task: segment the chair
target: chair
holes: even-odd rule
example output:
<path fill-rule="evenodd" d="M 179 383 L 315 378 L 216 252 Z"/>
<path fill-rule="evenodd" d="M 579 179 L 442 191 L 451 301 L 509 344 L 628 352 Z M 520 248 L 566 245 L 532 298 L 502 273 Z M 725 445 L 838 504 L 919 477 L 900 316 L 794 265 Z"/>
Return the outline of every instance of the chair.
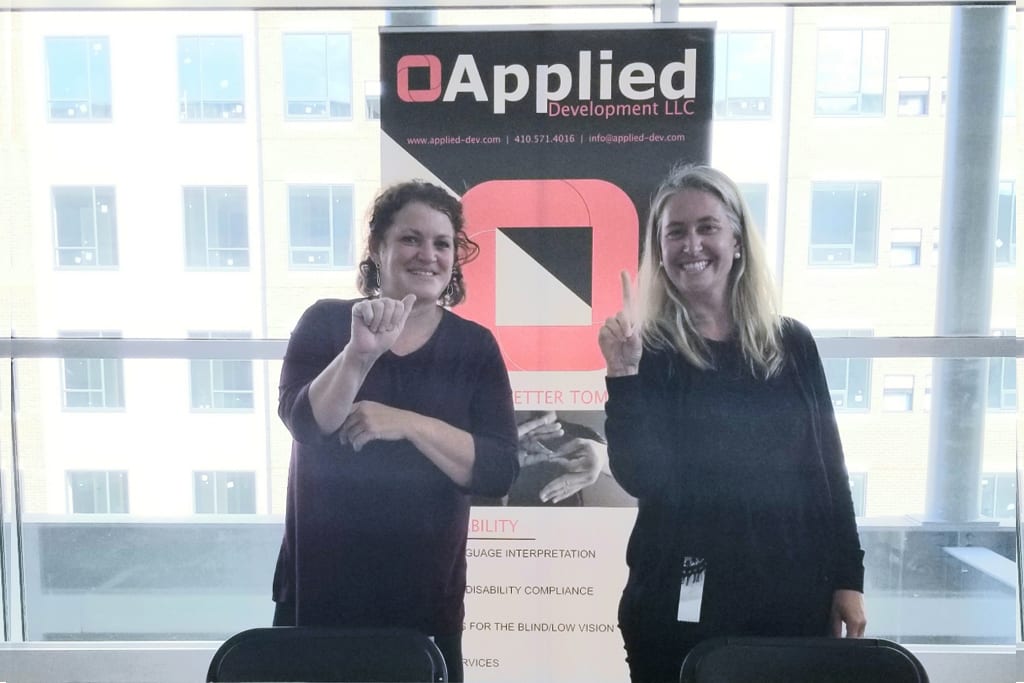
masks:
<path fill-rule="evenodd" d="M 387 682 L 447 683 L 447 669 L 441 652 L 431 639 L 416 631 L 405 629 L 366 629 L 299 627 L 270 627 L 245 630 L 230 637 L 218 648 L 211 661 L 207 676 L 208 683 L 272 683 L 301 681 L 307 683 Z"/>
<path fill-rule="evenodd" d="M 680 671 L 680 683 L 855 683 L 929 683 L 923 666 L 913 654 L 897 643 L 881 639 L 830 638 L 722 637 L 700 642 L 685 658 Z"/>

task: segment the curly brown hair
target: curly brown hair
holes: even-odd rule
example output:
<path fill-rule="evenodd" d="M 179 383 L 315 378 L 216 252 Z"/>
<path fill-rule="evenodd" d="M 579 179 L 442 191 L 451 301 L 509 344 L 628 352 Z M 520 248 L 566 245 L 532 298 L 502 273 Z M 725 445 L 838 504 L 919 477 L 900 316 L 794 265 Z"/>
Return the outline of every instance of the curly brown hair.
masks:
<path fill-rule="evenodd" d="M 373 202 L 369 223 L 369 233 L 364 257 L 358 266 L 357 286 L 360 292 L 367 297 L 380 296 L 380 275 L 378 265 L 371 257 L 380 247 L 387 231 L 391 227 L 398 212 L 411 202 L 419 202 L 446 215 L 452 223 L 455 253 L 451 279 L 439 300 L 440 305 L 453 306 L 465 301 L 466 289 L 461 267 L 476 258 L 480 247 L 468 237 L 465 231 L 465 218 L 460 200 L 441 187 L 425 181 L 413 180 L 395 184 L 382 190 Z"/>

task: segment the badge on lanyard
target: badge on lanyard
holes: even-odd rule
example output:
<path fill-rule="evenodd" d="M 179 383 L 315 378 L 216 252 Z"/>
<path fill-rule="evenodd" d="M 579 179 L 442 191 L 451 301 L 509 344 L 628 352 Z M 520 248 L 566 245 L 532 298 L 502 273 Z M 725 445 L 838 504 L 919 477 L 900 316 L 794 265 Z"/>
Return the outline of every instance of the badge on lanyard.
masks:
<path fill-rule="evenodd" d="M 700 619 L 701 605 L 707 565 L 705 559 L 687 556 L 683 558 L 680 590 L 677 614 L 677 620 L 681 622 L 699 623 Z"/>

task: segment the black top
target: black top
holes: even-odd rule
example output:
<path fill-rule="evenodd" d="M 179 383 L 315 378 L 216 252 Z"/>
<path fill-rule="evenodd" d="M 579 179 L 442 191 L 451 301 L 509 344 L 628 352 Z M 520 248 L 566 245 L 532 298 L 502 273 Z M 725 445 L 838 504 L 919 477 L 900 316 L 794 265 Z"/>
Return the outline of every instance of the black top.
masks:
<path fill-rule="evenodd" d="M 631 586 L 649 594 L 651 600 L 669 601 L 674 609 L 684 557 L 706 558 L 709 580 L 722 591 L 705 595 L 705 611 L 710 615 L 730 613 L 730 604 L 715 605 L 715 600 L 745 603 L 742 610 L 756 610 L 760 600 L 767 611 L 770 596 L 815 585 L 821 588 L 863 590 L 863 564 L 846 469 L 824 372 L 811 333 L 800 323 L 787 319 L 784 324 L 785 369 L 767 381 L 754 377 L 737 343 L 708 341 L 715 367 L 705 371 L 688 364 L 680 354 L 644 348 L 638 375 L 607 379 L 609 394 L 606 428 L 611 470 L 623 488 L 638 498 L 638 514 L 627 551 Z"/>
<path fill-rule="evenodd" d="M 285 532 L 274 580 L 274 600 L 295 603 L 297 625 L 369 626 L 405 626 L 434 636 L 461 632 L 466 578 L 465 550 L 471 494 L 504 495 L 518 472 L 517 437 L 509 379 L 495 339 L 486 329 L 445 310 L 437 330 L 422 347 L 403 357 L 386 351 L 373 365 L 355 399 L 370 400 L 436 418 L 472 434 L 475 451 L 472 482 L 468 488 L 459 487 L 408 441 L 371 441 L 358 453 L 334 435 L 322 436 L 314 420 L 308 396 L 308 385 L 343 349 L 350 338 L 352 301 L 322 300 L 307 309 L 292 333 L 284 360 L 280 382 L 279 415 L 294 438 L 289 472 Z"/>

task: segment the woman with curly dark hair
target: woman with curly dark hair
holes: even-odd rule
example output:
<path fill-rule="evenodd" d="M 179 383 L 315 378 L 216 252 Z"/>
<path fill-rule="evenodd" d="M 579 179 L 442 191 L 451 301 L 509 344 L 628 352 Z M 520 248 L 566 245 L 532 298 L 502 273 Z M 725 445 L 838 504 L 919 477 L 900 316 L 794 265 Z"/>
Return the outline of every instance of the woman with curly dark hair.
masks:
<path fill-rule="evenodd" d="M 466 297 L 461 266 L 476 255 L 477 247 L 466 235 L 461 203 L 442 187 L 414 180 L 387 188 L 377 198 L 372 209 L 365 257 L 359 267 L 358 285 L 365 298 L 348 301 L 325 298 L 307 309 L 291 335 L 281 374 L 278 413 L 294 438 L 289 474 L 285 533 L 274 578 L 275 625 L 410 627 L 432 636 L 445 656 L 451 681 L 462 680 L 461 638 L 466 577 L 465 553 L 471 494 L 501 496 L 507 492 L 518 471 L 516 426 L 508 376 L 495 339 L 486 329 L 447 310 Z"/>

